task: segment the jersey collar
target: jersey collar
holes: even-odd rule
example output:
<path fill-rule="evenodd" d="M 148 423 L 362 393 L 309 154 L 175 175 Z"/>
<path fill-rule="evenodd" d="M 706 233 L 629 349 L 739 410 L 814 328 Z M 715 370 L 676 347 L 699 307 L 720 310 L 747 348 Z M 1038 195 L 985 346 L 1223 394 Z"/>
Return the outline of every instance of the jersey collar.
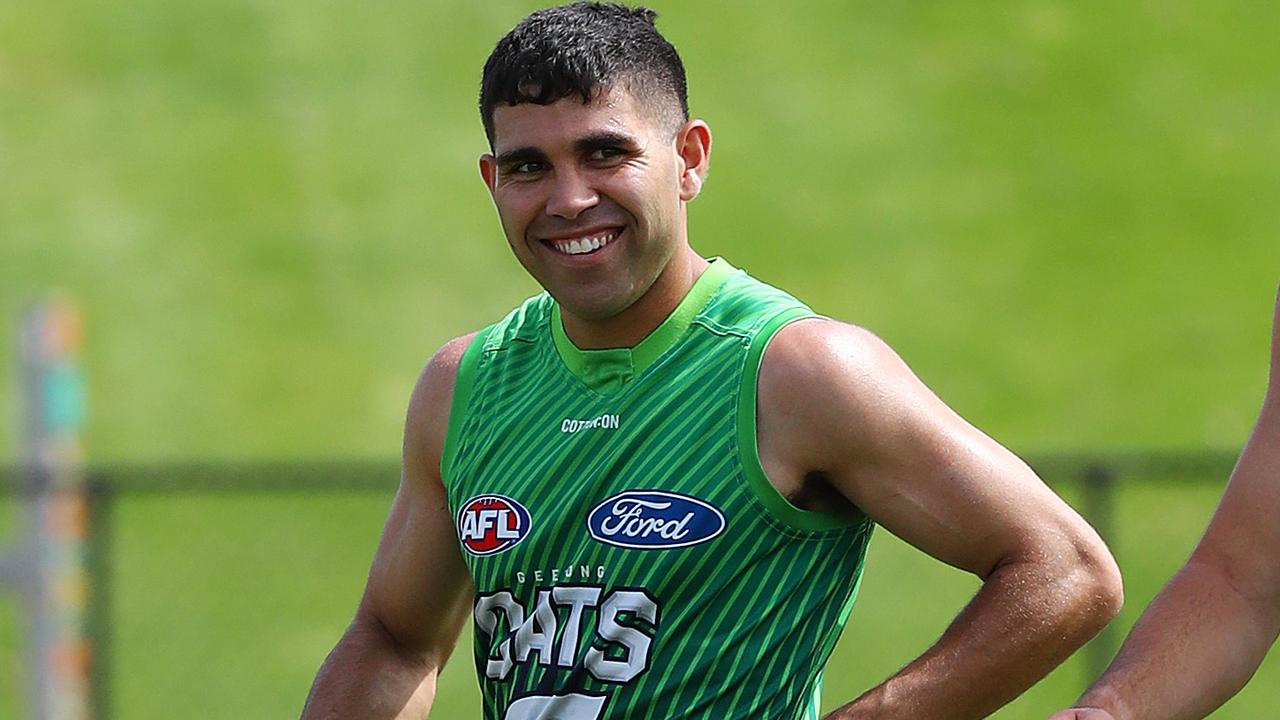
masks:
<path fill-rule="evenodd" d="M 596 392 L 608 393 L 618 389 L 649 367 L 681 338 L 727 277 L 737 270 L 726 261 L 719 257 L 711 259 L 709 265 L 696 280 L 686 295 L 666 319 L 633 348 L 579 349 L 569 338 L 563 328 L 559 305 L 552 305 L 551 328 L 555 348 L 568 369 L 586 385 Z"/>

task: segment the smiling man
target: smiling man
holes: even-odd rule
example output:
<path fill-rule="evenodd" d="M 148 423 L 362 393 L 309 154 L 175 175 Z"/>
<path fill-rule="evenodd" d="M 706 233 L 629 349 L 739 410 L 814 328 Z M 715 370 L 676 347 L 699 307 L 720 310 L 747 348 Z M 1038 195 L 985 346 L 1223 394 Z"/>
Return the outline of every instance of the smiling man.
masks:
<path fill-rule="evenodd" d="M 1014 456 L 954 413 L 925 387 L 884 343 L 865 330 L 818 316 L 794 298 L 690 247 L 686 208 L 702 189 L 710 158 L 711 130 L 688 114 L 683 66 L 646 9 L 583 3 L 532 13 L 499 42 L 484 67 L 480 106 L 491 149 L 479 166 L 515 258 L 546 289 L 494 325 L 446 344 L 426 365 L 408 408 L 403 476 L 355 619 L 319 672 L 304 714 L 308 718 L 422 717 L 432 706 L 436 678 L 467 618 L 473 623 L 475 665 L 487 720 L 535 719 L 815 718 L 823 668 L 852 608 L 873 523 L 983 580 L 982 588 L 939 640 L 900 672 L 833 713 L 833 718 L 979 718 L 1016 696 L 1096 632 L 1121 604 L 1118 571 L 1096 533 Z"/>

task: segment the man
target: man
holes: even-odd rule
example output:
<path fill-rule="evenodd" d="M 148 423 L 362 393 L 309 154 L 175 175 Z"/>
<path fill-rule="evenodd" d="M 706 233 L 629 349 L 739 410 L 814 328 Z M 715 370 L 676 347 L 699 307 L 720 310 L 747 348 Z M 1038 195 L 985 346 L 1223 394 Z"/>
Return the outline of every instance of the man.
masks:
<path fill-rule="evenodd" d="M 1119 573 L 1097 534 L 1016 458 L 944 406 L 879 339 L 864 330 L 816 316 L 793 298 L 689 247 L 686 210 L 707 176 L 712 134 L 705 122 L 688 117 L 683 66 L 647 10 L 584 3 L 532 13 L 499 42 L 484 67 L 480 107 L 491 148 L 479 165 L 514 256 L 548 292 L 529 300 L 494 326 L 449 342 L 427 363 L 408 409 L 403 477 L 355 619 L 320 671 L 303 715 L 309 718 L 421 717 L 430 707 L 437 675 L 468 615 L 474 620 L 474 655 L 486 719 L 816 718 L 822 669 L 851 609 L 873 521 L 933 556 L 981 576 L 984 587 L 934 646 L 900 672 L 835 713 L 837 718 L 978 718 L 1012 699 L 1096 632 L 1120 606 Z"/>
<path fill-rule="evenodd" d="M 1280 632 L 1280 445 L 1280 299 L 1278 295 L 1273 323 L 1270 381 L 1259 418 L 1235 468 L 1219 506 L 1203 538 L 1186 563 L 1146 609 L 1108 670 L 1080 699 L 1077 707 L 1054 715 L 1052 720 L 1177 720 L 1203 718 L 1239 691 L 1253 674 Z"/>

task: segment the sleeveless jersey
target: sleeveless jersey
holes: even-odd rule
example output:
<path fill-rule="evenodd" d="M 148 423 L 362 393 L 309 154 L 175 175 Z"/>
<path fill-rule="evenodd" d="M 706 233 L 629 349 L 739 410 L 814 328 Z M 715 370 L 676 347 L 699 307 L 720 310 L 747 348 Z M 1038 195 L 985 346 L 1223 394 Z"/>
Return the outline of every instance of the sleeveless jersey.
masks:
<path fill-rule="evenodd" d="M 474 586 L 474 655 L 486 720 L 642 720 L 759 718 L 798 720 L 817 717 L 823 667 L 848 617 L 860 578 L 872 524 L 864 515 L 838 516 L 797 509 L 772 487 L 759 462 L 756 443 L 756 379 L 765 346 L 783 324 L 814 314 L 797 300 L 715 259 L 670 316 L 635 348 L 581 351 L 565 336 L 556 302 L 544 292 L 476 336 L 459 366 L 442 465 L 448 499 Z"/>

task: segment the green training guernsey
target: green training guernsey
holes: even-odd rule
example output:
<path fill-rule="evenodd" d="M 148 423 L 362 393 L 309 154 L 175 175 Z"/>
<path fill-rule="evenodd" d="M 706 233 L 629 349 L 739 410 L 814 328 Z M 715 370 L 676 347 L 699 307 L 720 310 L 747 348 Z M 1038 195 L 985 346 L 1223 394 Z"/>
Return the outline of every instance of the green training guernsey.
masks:
<path fill-rule="evenodd" d="M 479 333 L 460 361 L 441 469 L 463 553 L 474 583 L 474 656 L 486 720 L 816 719 L 823 668 L 850 613 L 873 524 L 864 515 L 840 516 L 797 509 L 772 486 L 757 458 L 756 385 L 761 358 L 769 340 L 785 323 L 814 314 L 800 302 L 716 258 L 665 322 L 632 349 L 578 350 L 564 332 L 557 304 L 545 293 L 528 300 L 501 321 Z"/>

